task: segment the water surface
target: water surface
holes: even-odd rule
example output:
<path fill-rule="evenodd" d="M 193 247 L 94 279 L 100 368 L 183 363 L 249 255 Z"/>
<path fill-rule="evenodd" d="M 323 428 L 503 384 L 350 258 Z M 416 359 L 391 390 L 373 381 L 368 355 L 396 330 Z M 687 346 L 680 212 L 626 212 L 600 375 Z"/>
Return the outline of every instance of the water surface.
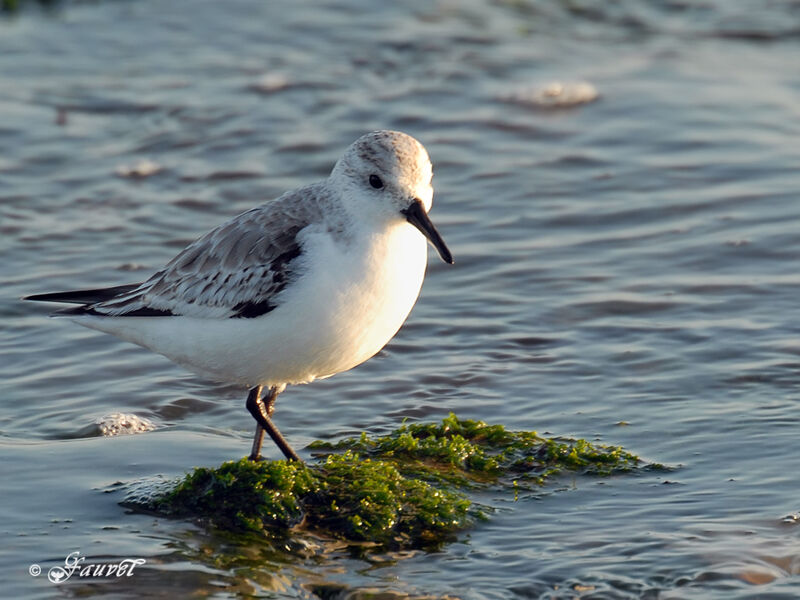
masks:
<path fill-rule="evenodd" d="M 800 6 L 797 2 L 689 3 L 414 2 L 379 7 L 363 0 L 298 5 L 252 2 L 140 2 L 70 3 L 47 13 L 31 7 L 0 21 L 0 382 L 2 577 L 8 597 L 98 596 L 345 597 L 359 589 L 472 598 L 795 598 L 800 595 L 798 447 L 800 370 L 799 95 Z M 253 426 L 240 389 L 199 380 L 155 354 L 70 323 L 45 319 L 46 307 L 18 301 L 30 293 L 142 281 L 194 238 L 225 219 L 292 188 L 325 177 L 344 148 L 365 132 L 379 127 L 404 130 L 424 142 L 435 164 L 433 217 L 457 259 L 452 269 L 432 257 L 421 297 L 405 327 L 379 356 L 349 373 L 287 391 L 279 400 L 275 419 L 295 446 L 365 431 L 384 434 L 407 418 L 437 420 L 447 414 L 616 444 L 677 470 L 605 479 L 569 478 L 520 500 L 488 494 L 498 513 L 439 552 L 360 559 L 337 547 L 235 547 L 191 524 L 130 513 L 119 505 L 125 486 L 141 478 L 177 476 L 196 465 L 212 466 L 247 453 Z M 27 573 L 31 563 L 52 567 L 76 549 L 95 560 L 145 557 L 148 563 L 125 581 L 52 583 Z M 537 105 L 537 93 L 554 82 L 589 82 L 600 94 L 593 102 L 553 108 Z M 102 438 L 91 423 L 114 411 L 135 414 L 157 424 L 154 432 Z M 158 171 L 137 177 L 142 160 Z"/>

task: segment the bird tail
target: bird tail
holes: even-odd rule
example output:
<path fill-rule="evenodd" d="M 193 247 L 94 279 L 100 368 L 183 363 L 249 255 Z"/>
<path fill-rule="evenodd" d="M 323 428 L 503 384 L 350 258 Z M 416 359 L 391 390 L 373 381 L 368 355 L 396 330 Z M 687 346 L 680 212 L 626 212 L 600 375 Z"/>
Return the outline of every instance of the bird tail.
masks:
<path fill-rule="evenodd" d="M 23 298 L 23 300 L 45 302 L 77 304 L 81 307 L 67 308 L 55 312 L 54 315 L 66 315 L 85 314 L 84 307 L 90 306 L 97 303 L 106 301 L 118 296 L 133 291 L 142 284 L 128 284 L 113 287 L 83 290 L 57 292 L 31 295 Z"/>
<path fill-rule="evenodd" d="M 36 301 L 80 304 L 92 304 L 109 300 L 119 295 L 132 291 L 142 284 L 130 284 L 113 287 L 83 290 L 58 292 L 32 295 L 24 297 L 23 300 Z"/>

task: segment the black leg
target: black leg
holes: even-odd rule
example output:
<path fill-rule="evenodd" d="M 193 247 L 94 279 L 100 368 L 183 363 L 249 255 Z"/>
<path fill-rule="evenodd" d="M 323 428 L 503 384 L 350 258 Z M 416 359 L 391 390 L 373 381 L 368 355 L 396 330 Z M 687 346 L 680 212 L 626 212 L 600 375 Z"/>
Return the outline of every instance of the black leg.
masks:
<path fill-rule="evenodd" d="M 256 461 L 260 459 L 260 455 L 265 429 L 257 422 L 253 443 L 250 456 L 250 460 Z M 274 404 L 278 394 L 273 392 L 275 388 L 272 388 L 265 404 L 266 416 L 270 418 L 274 412 Z M 260 398 L 261 386 L 258 386 L 257 391 L 250 390 L 256 397 L 257 402 L 263 402 L 263 400 L 257 400 Z"/>
<path fill-rule="evenodd" d="M 263 442 L 264 433 L 264 429 L 259 422 L 253 410 L 258 410 L 257 406 L 261 394 L 262 386 L 256 386 L 249 391 L 246 406 L 248 410 L 256 419 L 257 423 L 250 456 L 249 455 L 249 460 L 256 461 L 260 460 L 261 447 Z"/>
<path fill-rule="evenodd" d="M 246 404 L 248 410 L 257 422 L 257 427 L 249 460 L 259 460 L 264 431 L 266 431 L 288 460 L 302 461 L 286 441 L 271 420 L 270 416 L 274 410 L 274 403 L 278 393 L 276 386 L 269 389 L 266 404 L 260 398 L 262 386 L 256 386 L 250 390 Z"/>

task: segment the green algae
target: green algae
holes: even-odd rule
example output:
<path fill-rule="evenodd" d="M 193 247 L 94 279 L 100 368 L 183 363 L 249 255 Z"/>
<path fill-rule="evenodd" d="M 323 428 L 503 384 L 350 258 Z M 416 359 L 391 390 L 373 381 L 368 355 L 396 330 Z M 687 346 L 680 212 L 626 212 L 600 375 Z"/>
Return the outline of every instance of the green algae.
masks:
<path fill-rule="evenodd" d="M 472 490 L 494 488 L 517 499 L 520 485 L 539 486 L 563 472 L 601 477 L 642 468 L 642 460 L 618 447 L 595 444 L 581 440 L 542 437 L 532 431 L 511 431 L 500 425 L 489 425 L 481 421 L 462 420 L 452 413 L 439 424 L 407 423 L 385 436 L 371 437 L 364 434 L 335 443 L 315 442 L 310 447 L 314 454 L 314 463 L 306 464 L 284 461 L 229 461 L 217 468 L 197 468 L 166 493 L 154 499 L 148 508 L 160 514 L 198 519 L 224 531 L 274 535 L 302 529 L 353 542 L 366 542 L 390 548 L 438 546 L 478 519 L 486 518 L 486 511 L 472 503 L 467 494 Z"/>
<path fill-rule="evenodd" d="M 511 476 L 534 480 L 542 484 L 545 479 L 566 471 L 602 476 L 631 471 L 643 461 L 619 447 L 596 444 L 580 439 L 543 438 L 534 431 L 511 431 L 500 425 L 489 425 L 482 421 L 460 419 L 451 412 L 440 424 L 405 424 L 387 436 L 371 438 L 364 434 L 356 438 L 349 438 L 336 443 L 315 442 L 309 447 L 313 450 L 338 451 L 347 450 L 398 463 L 406 471 L 416 471 L 418 476 L 436 476 L 437 480 L 443 476 L 451 482 L 498 482 Z"/>
<path fill-rule="evenodd" d="M 261 531 L 270 527 L 287 527 L 302 520 L 304 513 L 300 499 L 313 492 L 317 486 L 316 478 L 313 472 L 303 464 L 284 461 L 268 461 L 254 462 L 243 459 L 237 462 L 229 461 L 214 469 L 201 467 L 189 474 L 172 490 L 156 500 L 155 511 L 178 516 L 195 516 L 209 521 L 216 527 L 224 530 Z"/>
<path fill-rule="evenodd" d="M 320 464 L 313 465 L 284 461 L 263 461 L 255 463 L 247 459 L 225 463 L 216 469 L 198 468 L 188 475 L 170 492 L 155 500 L 151 509 L 172 516 L 197 517 L 220 529 L 248 532 L 267 532 L 295 527 L 302 527 L 353 541 L 366 541 L 393 546 L 421 545 L 439 542 L 453 532 L 466 526 L 469 521 L 470 501 L 459 492 L 436 488 L 427 482 L 406 477 L 390 462 L 370 459 L 348 451 L 327 456 Z"/>

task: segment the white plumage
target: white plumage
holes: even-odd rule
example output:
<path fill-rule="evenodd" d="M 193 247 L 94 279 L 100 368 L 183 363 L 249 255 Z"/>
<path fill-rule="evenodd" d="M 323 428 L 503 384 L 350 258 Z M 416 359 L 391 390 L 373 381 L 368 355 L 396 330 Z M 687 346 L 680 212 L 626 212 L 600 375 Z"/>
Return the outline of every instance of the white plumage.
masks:
<path fill-rule="evenodd" d="M 37 295 L 28 299 L 77 303 L 81 305 L 55 314 L 146 347 L 203 376 L 254 388 L 260 403 L 260 386 L 272 388 L 265 421 L 247 404 L 261 428 L 274 427 L 268 419 L 275 396 L 288 384 L 306 383 L 350 369 L 376 354 L 396 333 L 413 307 L 423 282 L 427 260 L 426 237 L 434 244 L 444 261 L 452 263 L 452 257 L 427 215 L 432 203 L 431 164 L 423 145 L 401 132 L 379 131 L 364 136 L 351 145 L 326 180 L 288 193 L 229 220 L 195 241 L 152 277 L 141 284 L 108 289 Z"/>

